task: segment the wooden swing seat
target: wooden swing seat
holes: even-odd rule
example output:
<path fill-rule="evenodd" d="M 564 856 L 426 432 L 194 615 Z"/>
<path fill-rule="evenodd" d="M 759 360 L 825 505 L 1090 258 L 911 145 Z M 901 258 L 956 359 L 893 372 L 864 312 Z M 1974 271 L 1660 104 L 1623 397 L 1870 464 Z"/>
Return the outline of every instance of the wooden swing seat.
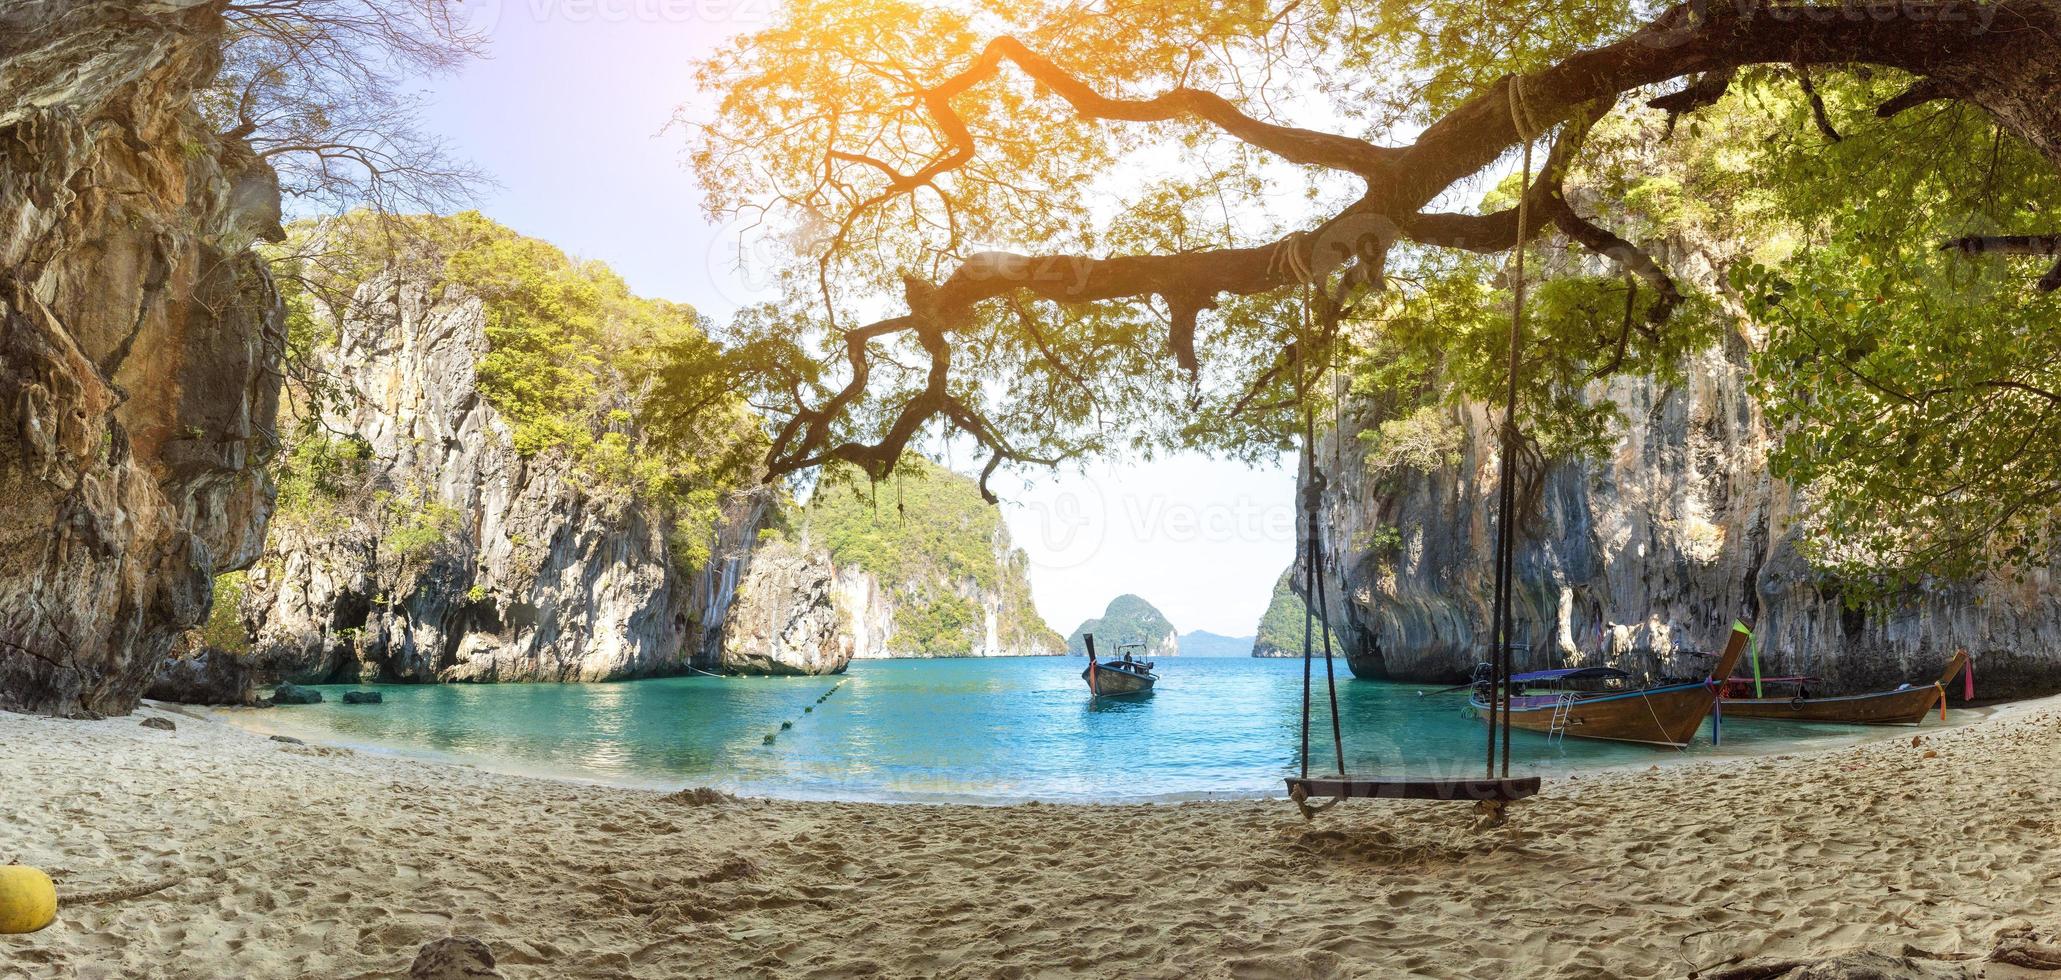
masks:
<path fill-rule="evenodd" d="M 1289 796 L 1298 803 L 1314 798 L 1447 801 L 1452 802 L 1510 802 L 1538 795 L 1541 787 L 1541 777 L 1407 780 L 1369 778 L 1349 776 L 1286 778 Z"/>

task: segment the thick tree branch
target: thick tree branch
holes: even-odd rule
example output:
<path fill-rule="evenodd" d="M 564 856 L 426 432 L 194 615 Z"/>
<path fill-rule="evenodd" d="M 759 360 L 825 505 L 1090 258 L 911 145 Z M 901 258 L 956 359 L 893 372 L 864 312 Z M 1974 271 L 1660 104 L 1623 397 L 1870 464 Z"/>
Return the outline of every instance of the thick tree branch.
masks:
<path fill-rule="evenodd" d="M 1957 250 L 1970 256 L 1985 254 L 2020 256 L 2061 257 L 2061 234 L 2042 235 L 1994 236 L 1971 236 L 1949 241 L 1942 246 L 1942 250 Z M 2043 292 L 2061 291 L 2061 260 L 2037 282 L 2036 287 Z"/>
<path fill-rule="evenodd" d="M 1666 271 L 1644 250 L 1578 214 L 1565 197 L 1564 181 L 1575 157 L 1607 107 L 1590 106 L 1569 120 L 1557 137 L 1541 171 L 1526 192 L 1531 227 L 1518 230 L 1519 209 L 1512 208 L 1482 216 L 1435 214 L 1418 215 L 1404 224 L 1405 235 L 1421 243 L 1488 253 L 1504 251 L 1530 239 L 1549 222 L 1573 241 L 1611 260 L 1652 287 L 1660 300 L 1647 310 L 1646 320 L 1651 326 L 1665 322 L 1684 297 Z"/>
<path fill-rule="evenodd" d="M 1647 106 L 1667 112 L 1666 137 L 1672 138 L 1679 117 L 1716 103 L 1726 95 L 1736 76 L 1736 69 L 1727 68 L 1703 73 L 1676 92 L 1649 100 Z"/>
<path fill-rule="evenodd" d="M 1970 236 L 1951 240 L 1942 245 L 1942 250 L 1957 250 L 1969 255 L 1989 254 L 2019 256 L 2052 256 L 2061 255 L 2061 234 L 2041 235 L 1989 236 Z"/>
<path fill-rule="evenodd" d="M 1952 87 L 1942 79 L 1928 77 L 1919 80 L 1903 92 L 1878 106 L 1875 113 L 1878 118 L 1886 119 L 1891 118 L 1909 109 L 1937 100 L 1954 98 Z"/>
<path fill-rule="evenodd" d="M 1011 36 L 993 39 L 969 67 L 918 96 L 950 148 L 912 173 L 904 174 L 874 157 L 833 148 L 826 155 L 828 160 L 855 163 L 883 173 L 888 179 L 886 187 L 852 207 L 842 218 L 818 273 L 827 277 L 830 254 L 844 244 L 860 217 L 889 202 L 927 186 L 971 163 L 977 151 L 977 140 L 952 103 L 954 99 L 997 75 L 1007 60 L 1089 118 L 1118 122 L 1159 122 L 1190 118 L 1212 123 L 1228 135 L 1294 163 L 1321 166 L 1366 176 L 1398 151 L 1349 137 L 1264 122 L 1244 113 L 1221 95 L 1183 87 L 1146 100 L 1112 99 Z M 1193 312 L 1209 306 L 1167 297 L 1177 313 L 1173 349 L 1188 352 L 1182 361 L 1192 370 L 1192 347 L 1181 340 L 1193 334 Z"/>
<path fill-rule="evenodd" d="M 1591 105 L 1558 133 L 1540 169 L 1524 192 L 1526 207 L 1521 209 L 1515 206 L 1485 215 L 1432 212 L 1408 216 L 1400 225 L 1403 237 L 1421 244 L 1488 254 L 1514 249 L 1520 241 L 1528 241 L 1553 221 L 1553 202 L 1560 199 L 1567 174 L 1594 124 L 1608 111 L 1608 105 Z M 1528 226 L 1519 229 L 1520 209 L 1528 213 Z"/>
<path fill-rule="evenodd" d="M 1616 372 L 1625 361 L 1629 348 L 1629 340 L 1635 324 L 1638 291 L 1635 283 L 1627 276 L 1626 287 L 1626 302 L 1619 333 L 1611 359 L 1599 367 L 1588 376 L 1588 380 L 1599 380 L 1607 377 Z"/>
<path fill-rule="evenodd" d="M 1801 90 L 1805 96 L 1812 114 L 1813 122 L 1828 142 L 1836 143 L 1843 141 L 1843 137 L 1832 123 L 1825 103 L 1810 74 L 1808 66 L 1800 63 L 1794 66 Z"/>
<path fill-rule="evenodd" d="M 909 313 L 846 333 L 851 378 L 818 408 L 800 407 L 768 455 L 772 473 L 790 472 L 832 458 L 859 463 L 877 474 L 889 470 L 923 421 L 941 413 L 986 442 L 970 411 L 946 393 L 950 356 L 947 335 L 963 327 L 981 302 L 1021 293 L 1070 305 L 1160 297 L 1174 314 L 1168 346 L 1176 361 L 1193 370 L 1195 317 L 1223 295 L 1255 295 L 1325 278 L 1353 264 L 1377 286 L 1384 254 L 1400 236 L 1435 245 L 1494 251 L 1515 246 L 1549 220 L 1574 239 L 1614 259 L 1661 293 L 1660 316 L 1679 300 L 1679 292 L 1651 257 L 1575 214 L 1560 193 L 1561 178 L 1581 140 L 1563 134 L 1531 194 L 1545 194 L 1535 226 L 1519 229 L 1514 212 L 1483 216 L 1419 213 L 1453 184 L 1482 171 L 1510 148 L 1577 116 L 1582 131 L 1627 92 L 1693 74 L 1698 83 L 1660 101 L 1663 108 L 1684 112 L 1719 97 L 1735 69 L 1752 64 L 1889 66 L 1923 77 L 1964 65 L 1977 49 L 2016 50 L 2061 36 L 2061 8 L 2047 0 L 2001 0 L 1976 18 L 1959 0 L 1902 2 L 1895 17 L 1877 17 L 1853 6 L 1699 2 L 1672 7 L 1646 27 L 1615 43 L 1579 53 L 1535 74 L 1504 79 L 1433 123 L 1408 147 L 1384 148 L 1356 139 L 1260 122 L 1214 94 L 1181 88 L 1147 100 L 1110 99 L 1011 37 L 991 42 L 967 69 L 919 95 L 951 149 L 910 175 L 848 153 L 843 159 L 887 174 L 889 189 L 855 206 L 853 215 L 926 185 L 973 160 L 976 140 L 951 103 L 1011 62 L 1091 119 L 1145 122 L 1193 118 L 1289 161 L 1353 172 L 1366 180 L 1366 194 L 1315 229 L 1261 246 L 1104 257 L 981 252 L 937 284 L 908 283 Z M 911 331 L 931 354 L 930 382 L 901 405 L 879 442 L 830 444 L 835 423 L 866 393 L 869 342 Z M 2061 150 L 2035 140 L 2061 164 Z M 2047 279 L 2061 286 L 2061 268 Z"/>
<path fill-rule="evenodd" d="M 955 144 L 970 155 L 971 141 L 949 100 L 994 76 L 1005 59 L 1073 106 L 1081 115 L 1106 121 L 1157 122 L 1191 118 L 1209 122 L 1236 139 L 1294 162 L 1368 175 L 1400 151 L 1346 136 L 1268 123 L 1245 114 L 1228 100 L 1211 92 L 1180 87 L 1147 100 L 1125 100 L 1106 97 L 1071 73 L 1009 36 L 993 40 L 971 67 L 925 94 L 926 104 L 952 134 Z"/>
<path fill-rule="evenodd" d="M 1571 239 L 1599 254 L 1608 257 L 1622 269 L 1644 281 L 1658 294 L 1658 301 L 1647 310 L 1645 319 L 1649 325 L 1658 326 L 1666 321 L 1684 297 L 1670 275 L 1643 249 L 1578 215 L 1561 196 L 1555 195 L 1553 215 L 1556 226 Z"/>

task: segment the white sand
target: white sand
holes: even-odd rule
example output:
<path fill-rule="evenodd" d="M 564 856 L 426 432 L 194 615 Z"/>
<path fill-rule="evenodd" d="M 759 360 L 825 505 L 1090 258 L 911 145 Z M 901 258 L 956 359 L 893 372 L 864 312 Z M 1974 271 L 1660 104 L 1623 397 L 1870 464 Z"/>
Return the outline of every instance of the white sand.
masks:
<path fill-rule="evenodd" d="M 978 808 L 750 801 L 701 807 L 661 795 L 287 744 L 214 722 L 148 708 L 144 714 L 95 723 L 0 715 L 0 857 L 65 873 L 59 887 L 72 895 L 166 876 L 191 876 L 161 892 L 104 905 L 69 905 L 50 930 L 0 939 L 0 977 L 402 977 L 420 944 L 457 932 L 486 940 L 508 977 L 1107 976 L 1685 976 L 1753 957 L 1816 957 L 1864 945 L 1986 955 L 2000 929 L 2027 921 L 2050 935 L 2061 925 L 2061 699 L 2032 702 L 1956 730 L 1897 730 L 1867 744 L 1818 754 L 1663 767 L 1549 782 L 1546 796 L 1518 805 L 1509 827 L 1478 832 L 1465 805 L 1348 803 L 1306 825 L 1287 803 Z M 1976 962 L 1954 965 L 1987 976 L 2055 976 Z M 152 714 L 174 717 L 175 734 L 139 727 Z"/>

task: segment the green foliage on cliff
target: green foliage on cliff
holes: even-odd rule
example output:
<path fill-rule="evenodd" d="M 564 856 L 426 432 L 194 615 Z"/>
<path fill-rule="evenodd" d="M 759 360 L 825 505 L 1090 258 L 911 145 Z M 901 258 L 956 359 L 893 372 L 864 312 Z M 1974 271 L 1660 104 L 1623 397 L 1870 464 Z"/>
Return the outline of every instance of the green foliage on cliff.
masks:
<path fill-rule="evenodd" d="M 897 606 L 894 625 L 900 651 L 931 656 L 962 654 L 981 642 L 984 632 L 984 613 L 980 604 L 970 598 L 940 589 L 927 590 L 905 608 Z"/>
<path fill-rule="evenodd" d="M 815 546 L 826 548 L 840 566 L 855 566 L 873 575 L 897 600 L 895 629 L 899 652 L 935 656 L 963 654 L 985 641 L 985 611 L 971 593 L 1000 596 L 999 640 L 1007 647 L 1059 649 L 1060 639 L 1037 614 L 1030 598 L 1026 556 L 1011 548 L 999 513 L 981 498 L 976 482 L 914 455 L 903 460 L 890 480 L 875 485 L 850 468 L 827 471 L 797 522 Z"/>
<path fill-rule="evenodd" d="M 370 450 L 361 439 L 334 436 L 319 429 L 309 429 L 292 439 L 285 453 L 273 466 L 277 489 L 276 512 L 280 517 L 310 519 L 329 511 L 356 486 Z"/>
<path fill-rule="evenodd" d="M 1158 609 L 1137 595 L 1125 594 L 1113 599 L 1105 609 L 1103 616 L 1086 620 L 1066 639 L 1069 652 L 1076 655 L 1084 655 L 1086 651 L 1084 635 L 1094 634 L 1099 655 L 1115 655 L 1119 644 L 1142 642 L 1149 648 L 1161 645 L 1175 631 L 1173 626 Z"/>
<path fill-rule="evenodd" d="M 629 298 L 619 279 L 597 265 L 575 263 L 550 244 L 517 235 L 470 214 L 456 217 L 459 245 L 445 261 L 446 279 L 481 297 L 485 303 L 489 351 L 478 366 L 478 389 L 512 422 L 517 452 L 529 456 L 551 447 L 589 449 L 598 435 L 591 412 L 600 406 L 604 322 L 608 317 L 642 312 L 642 304 Z"/>
<path fill-rule="evenodd" d="M 1490 405 L 1499 424 L 1506 393 L 1513 291 L 1507 257 L 1403 249 L 1397 288 L 1373 302 L 1373 316 L 1343 325 L 1347 349 L 1338 359 L 1357 418 L 1371 476 L 1381 478 L 1453 465 L 1461 441 L 1454 407 L 1469 403 Z M 1670 383 L 1683 378 L 1684 356 L 1717 340 L 1722 323 L 1709 299 L 1690 294 L 1661 330 L 1645 323 L 1659 296 L 1648 287 L 1637 286 L 1579 244 L 1548 234 L 1529 248 L 1518 422 L 1532 463 L 1606 454 L 1621 418 L 1615 404 L 1589 397 L 1588 383 L 1614 373 L 1648 375 Z M 1493 212 L 1515 205 L 1518 177 L 1513 174 L 1480 202 L 1479 211 Z M 1606 144 L 1623 123 L 1610 123 L 1590 137 Z M 1594 179 L 1578 171 L 1575 181 Z"/>
<path fill-rule="evenodd" d="M 411 487 L 399 495 L 381 492 L 375 495 L 383 527 L 379 548 L 383 554 L 407 567 L 418 564 L 431 556 L 462 527 L 463 516 L 456 508 L 420 487 Z"/>
<path fill-rule="evenodd" d="M 1360 432 L 1359 437 L 1366 448 L 1366 469 L 1377 479 L 1402 471 L 1430 472 L 1459 464 L 1464 432 L 1453 418 L 1451 409 L 1441 406 L 1421 405 L 1407 415 L 1382 421 L 1376 426 Z"/>
<path fill-rule="evenodd" d="M 200 639 L 207 648 L 235 654 L 247 653 L 250 648 L 250 640 L 242 618 L 240 607 L 244 592 L 246 572 L 231 572 L 216 576 L 213 585 L 213 597 L 208 618 L 200 629 Z"/>
<path fill-rule="evenodd" d="M 749 483 L 764 442 L 757 423 L 737 394 L 725 353 L 705 332 L 705 320 L 688 305 L 638 297 L 603 263 L 575 260 L 548 243 L 521 235 L 473 211 L 446 217 L 358 214 L 296 226 L 277 263 L 288 314 L 289 365 L 307 366 L 336 341 L 336 317 L 351 308 L 358 288 L 389 269 L 458 297 L 476 297 L 482 305 L 488 349 L 477 365 L 476 387 L 512 427 L 515 451 L 526 456 L 561 454 L 589 479 L 592 491 L 632 495 L 673 514 L 672 551 L 680 565 L 697 568 L 709 558 L 709 541 L 727 495 Z M 278 469 L 283 498 L 297 507 L 317 506 L 334 496 L 339 441 L 323 431 L 319 421 L 339 396 L 334 382 L 305 370 L 289 389 L 289 410 L 301 422 Z"/>
<path fill-rule="evenodd" d="M 1275 584 L 1270 603 L 1260 622 L 1252 652 L 1254 657 L 1300 657 L 1303 653 L 1305 621 L 1307 605 L 1291 585 L 1295 570 L 1293 565 L 1283 572 Z M 1323 624 L 1312 623 L 1310 640 L 1312 653 L 1321 657 L 1323 649 Z M 1332 648 L 1335 655 L 1343 656 L 1344 648 L 1333 629 Z"/>
<path fill-rule="evenodd" d="M 992 589 L 997 579 L 994 542 L 1003 529 L 999 513 L 981 499 L 972 482 L 914 455 L 901 463 L 897 476 L 876 485 L 848 468 L 827 473 L 810 501 L 805 518 L 815 543 L 828 549 L 838 562 L 858 565 L 884 581 L 899 582 L 940 571 L 953 579 L 967 579 L 983 590 Z"/>

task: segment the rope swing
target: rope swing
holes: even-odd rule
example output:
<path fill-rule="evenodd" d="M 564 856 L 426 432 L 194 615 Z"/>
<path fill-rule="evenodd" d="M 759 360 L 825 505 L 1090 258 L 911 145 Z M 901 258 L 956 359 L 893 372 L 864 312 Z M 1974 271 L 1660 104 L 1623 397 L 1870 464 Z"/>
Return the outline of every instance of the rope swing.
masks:
<path fill-rule="evenodd" d="M 1305 593 L 1315 601 L 1305 603 L 1303 706 L 1301 721 L 1301 777 L 1309 778 L 1310 709 L 1312 678 L 1312 628 L 1320 621 L 1323 627 L 1322 639 L 1332 724 L 1337 775 L 1345 776 L 1341 723 L 1338 710 L 1332 635 L 1324 605 L 1326 595 L 1322 545 L 1318 519 L 1327 482 L 1315 465 L 1314 408 L 1308 400 L 1305 373 L 1305 354 L 1310 338 L 1309 334 L 1312 285 L 1305 278 L 1303 301 L 1296 345 L 1294 380 L 1296 397 L 1303 410 L 1303 478 L 1302 503 L 1306 541 Z"/>
<path fill-rule="evenodd" d="M 1529 193 L 1532 177 L 1534 132 L 1527 124 L 1529 115 L 1524 106 L 1522 75 L 1510 77 L 1509 106 L 1514 130 L 1522 144 L 1522 174 L 1519 187 L 1518 226 L 1512 265 L 1513 296 L 1498 480 L 1498 503 L 1491 638 L 1494 672 L 1490 701 L 1486 778 L 1509 776 L 1511 691 L 1509 680 L 1513 673 L 1513 594 L 1515 459 L 1519 449 L 1516 418 L 1527 293 L 1526 260 L 1530 215 Z"/>
<path fill-rule="evenodd" d="M 1530 221 L 1529 190 L 1532 177 L 1535 128 L 1528 126 L 1520 75 L 1509 81 L 1510 117 L 1523 147 L 1517 242 L 1512 271 L 1514 289 L 1499 472 L 1491 640 L 1492 644 L 1486 767 L 1483 779 L 1391 779 L 1347 775 L 1344 762 L 1320 524 L 1326 480 L 1317 466 L 1313 406 L 1308 402 L 1305 365 L 1310 337 L 1313 282 L 1298 255 L 1284 257 L 1304 286 L 1295 346 L 1294 387 L 1302 412 L 1303 481 L 1301 507 L 1305 536 L 1300 549 L 1306 563 L 1300 777 L 1286 780 L 1290 796 L 1306 819 L 1346 798 L 1440 800 L 1476 803 L 1491 824 L 1500 823 L 1506 803 L 1538 793 L 1539 777 L 1512 779 L 1509 775 L 1514 531 L 1514 460 L 1518 446 L 1516 416 L 1526 300 L 1525 245 Z M 1336 777 L 1310 777 L 1310 714 L 1313 700 L 1314 630 L 1321 624 L 1337 771 Z M 1335 417 L 1335 439 L 1342 439 L 1342 407 Z M 1334 392 L 1343 402 L 1338 377 L 1334 377 Z M 1312 806 L 1310 799 L 1323 797 L 1329 802 Z M 1335 316 L 1330 341 L 1337 343 Z M 1283 243 L 1293 252 L 1298 240 Z"/>

